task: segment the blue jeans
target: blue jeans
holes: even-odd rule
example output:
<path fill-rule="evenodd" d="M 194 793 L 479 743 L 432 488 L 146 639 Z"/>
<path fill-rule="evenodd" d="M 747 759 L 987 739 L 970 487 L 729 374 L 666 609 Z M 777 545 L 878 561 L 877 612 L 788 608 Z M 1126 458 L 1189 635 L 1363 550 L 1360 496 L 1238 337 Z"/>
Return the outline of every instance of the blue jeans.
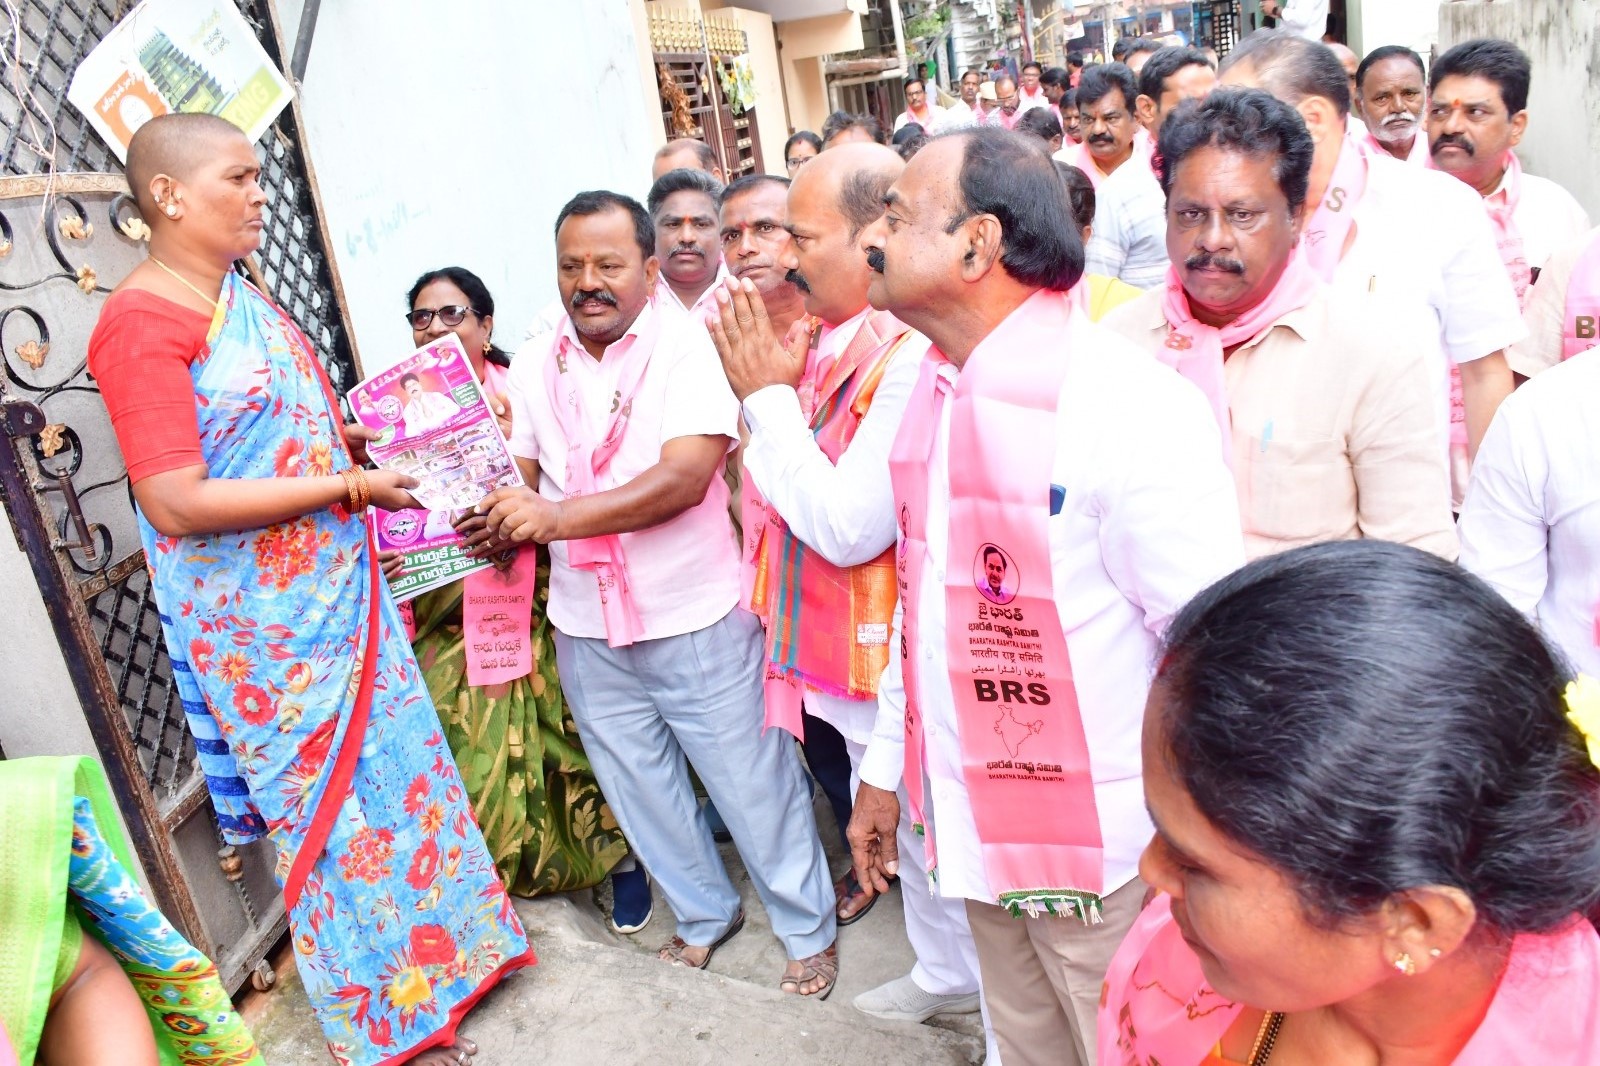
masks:
<path fill-rule="evenodd" d="M 727 931 L 739 909 L 739 897 L 722 864 L 691 785 L 687 764 L 691 762 L 726 823 L 789 959 L 817 954 L 835 941 L 834 892 L 813 816 L 810 787 L 788 732 L 763 729 L 763 651 L 761 627 L 756 617 L 737 607 L 720 621 L 699 631 L 612 648 L 604 640 L 556 635 L 558 667 L 566 699 L 599 783 L 626 836 L 675 912 L 679 935 L 688 945 L 707 946 Z"/>

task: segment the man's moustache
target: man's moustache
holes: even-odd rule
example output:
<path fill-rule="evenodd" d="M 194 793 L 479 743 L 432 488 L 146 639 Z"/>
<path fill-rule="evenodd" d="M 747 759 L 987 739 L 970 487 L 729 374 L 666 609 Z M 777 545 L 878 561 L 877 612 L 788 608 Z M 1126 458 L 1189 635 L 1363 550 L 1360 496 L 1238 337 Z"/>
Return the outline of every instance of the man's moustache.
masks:
<path fill-rule="evenodd" d="M 580 290 L 576 290 L 570 302 L 571 307 L 576 308 L 591 300 L 596 300 L 614 307 L 618 305 L 616 298 L 609 293 L 602 290 Z"/>
<path fill-rule="evenodd" d="M 689 244 L 682 244 L 673 248 L 669 255 L 669 257 L 681 254 L 691 254 L 705 259 L 705 255 L 703 251 L 696 246 Z"/>
<path fill-rule="evenodd" d="M 1234 274 L 1241 275 L 1245 272 L 1244 264 L 1238 260 L 1219 256 L 1209 253 L 1198 253 L 1189 257 L 1185 261 L 1185 267 L 1189 270 L 1215 269 Z"/>
<path fill-rule="evenodd" d="M 1471 142 L 1462 135 L 1444 134 L 1433 142 L 1430 150 L 1432 155 L 1437 155 L 1444 149 L 1448 147 L 1458 147 L 1470 156 L 1475 154 L 1475 148 Z"/>
<path fill-rule="evenodd" d="M 875 247 L 870 249 L 866 253 L 866 260 L 871 270 L 883 275 L 885 268 L 885 262 L 883 250 Z"/>
<path fill-rule="evenodd" d="M 808 294 L 812 291 L 804 276 L 800 273 L 798 269 L 790 269 L 785 276 L 785 280 L 796 287 L 800 291 Z"/>
<path fill-rule="evenodd" d="M 1392 115 L 1382 121 L 1384 127 L 1397 127 L 1413 128 L 1419 124 L 1418 117 L 1408 112 L 1401 112 Z"/>
<path fill-rule="evenodd" d="M 1115 139 L 1110 135 L 1104 134 L 1091 135 L 1087 138 L 1088 142 L 1094 144 L 1115 144 Z"/>

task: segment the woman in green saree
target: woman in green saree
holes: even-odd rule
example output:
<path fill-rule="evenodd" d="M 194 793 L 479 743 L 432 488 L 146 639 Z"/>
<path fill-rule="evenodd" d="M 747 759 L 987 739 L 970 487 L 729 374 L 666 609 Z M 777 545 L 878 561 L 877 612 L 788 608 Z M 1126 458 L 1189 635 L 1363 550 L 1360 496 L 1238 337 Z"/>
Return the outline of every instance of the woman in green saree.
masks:
<path fill-rule="evenodd" d="M 562 696 L 543 605 L 548 595 L 548 559 L 539 547 L 531 640 L 533 672 L 508 683 L 473 687 L 469 682 L 462 619 L 465 581 L 457 581 L 411 600 L 414 622 L 413 647 L 497 869 L 511 892 L 525 897 L 597 886 L 628 853 L 628 846 L 597 785 Z M 407 319 L 418 347 L 454 331 L 466 351 L 506 431 L 512 414 L 506 397 L 508 356 L 492 344 L 494 301 L 479 278 L 463 268 L 449 267 L 424 274 L 409 291 Z"/>
<path fill-rule="evenodd" d="M 0 762 L 0 975 L 0 1063 L 76 1066 L 263 1066 L 250 1033 L 238 1017 L 212 963 L 177 932 L 149 900 L 134 876 L 130 850 L 100 767 L 88 758 L 38 757 Z"/>

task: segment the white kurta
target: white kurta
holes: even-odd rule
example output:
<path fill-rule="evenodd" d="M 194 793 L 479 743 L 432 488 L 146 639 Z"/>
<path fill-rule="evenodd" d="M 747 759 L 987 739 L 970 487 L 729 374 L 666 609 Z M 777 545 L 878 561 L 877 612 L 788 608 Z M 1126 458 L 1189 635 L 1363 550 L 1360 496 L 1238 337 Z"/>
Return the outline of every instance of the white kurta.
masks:
<path fill-rule="evenodd" d="M 1600 393 L 1600 350 L 1589 350 L 1529 380 L 1502 403 L 1477 454 L 1459 526 L 1462 565 L 1484 579 L 1516 607 L 1532 617 L 1580 671 L 1600 678 L 1600 648 L 1596 644 L 1596 611 L 1600 604 L 1600 420 L 1594 409 Z"/>
<path fill-rule="evenodd" d="M 1079 320 L 1076 349 L 1061 390 L 1052 480 L 1064 503 L 1048 521 L 1053 577 L 1088 745 L 1105 861 L 1104 893 L 1131 881 L 1153 830 L 1144 806 L 1140 746 L 1143 713 L 1159 635 L 1170 619 L 1194 594 L 1243 563 L 1243 543 L 1232 477 L 1223 461 L 1216 421 L 1199 389 L 1113 333 Z M 939 861 L 938 888 L 942 896 L 992 902 L 961 758 L 961 740 L 946 663 L 946 608 L 937 593 L 922 603 L 918 646 L 909 651 L 924 661 L 923 713 L 927 790 Z M 860 770 L 861 780 L 888 791 L 898 788 L 903 769 L 905 696 L 900 657 L 892 655 L 880 686 L 878 723 Z M 945 406 L 930 464 L 924 589 L 942 589 L 947 565 L 949 484 L 947 458 L 950 406 Z"/>

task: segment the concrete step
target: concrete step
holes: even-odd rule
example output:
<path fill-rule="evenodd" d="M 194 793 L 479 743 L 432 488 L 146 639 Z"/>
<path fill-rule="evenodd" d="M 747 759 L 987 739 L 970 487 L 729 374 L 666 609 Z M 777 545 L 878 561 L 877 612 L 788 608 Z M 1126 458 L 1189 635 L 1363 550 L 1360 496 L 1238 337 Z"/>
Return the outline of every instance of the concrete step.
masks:
<path fill-rule="evenodd" d="M 776 985 L 786 959 L 735 850 L 728 844 L 720 848 L 731 879 L 740 891 L 748 918 L 744 930 L 717 952 L 707 972 L 688 971 L 660 963 L 653 954 L 674 932 L 672 913 L 658 894 L 651 925 L 631 938 L 612 933 L 592 891 L 516 902 L 540 963 L 511 977 L 470 1014 L 462 1030 L 482 1047 L 475 1066 L 505 1066 L 533 1061 L 556 1064 L 759 1064 L 783 1062 L 819 1066 L 880 1062 L 956 1066 L 976 1066 L 984 1055 L 978 1014 L 938 1018 L 926 1025 L 884 1022 L 861 1015 L 850 1004 L 856 994 L 909 972 L 913 956 L 905 940 L 899 889 L 880 900 L 868 915 L 840 932 L 841 978 L 828 1002 L 816 1002 L 781 993 Z M 328 1063 L 319 1028 L 291 965 L 281 969 L 280 986 L 245 1010 L 269 1066 Z M 845 868 L 827 807 L 817 811 L 835 871 Z"/>
<path fill-rule="evenodd" d="M 514 975 L 477 1007 L 462 1028 L 482 1049 L 476 1061 L 483 1066 L 530 1062 L 644 1064 L 800 1063 L 829 1066 L 869 1062 L 970 1066 L 981 1058 L 981 1044 L 968 1035 L 930 1026 L 878 1022 L 858 1014 L 838 993 L 824 1004 L 807 1001 L 726 974 L 675 969 L 623 944 L 603 926 L 598 908 L 566 896 L 518 903 L 539 957 L 539 965 Z M 321 1032 L 292 970 L 251 1021 L 268 1066 L 327 1063 Z M 728 947 L 754 931 L 747 927 Z"/>

